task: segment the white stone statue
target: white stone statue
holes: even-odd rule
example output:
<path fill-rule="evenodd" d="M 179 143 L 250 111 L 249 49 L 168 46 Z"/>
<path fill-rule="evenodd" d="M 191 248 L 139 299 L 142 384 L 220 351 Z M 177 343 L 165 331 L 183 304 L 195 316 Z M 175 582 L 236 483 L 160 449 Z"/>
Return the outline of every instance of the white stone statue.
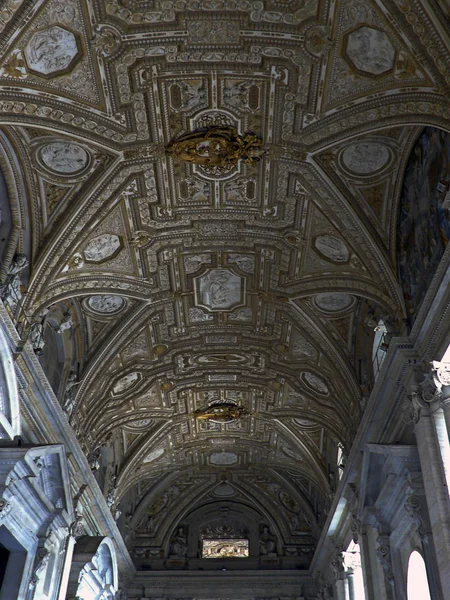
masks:
<path fill-rule="evenodd" d="M 36 322 L 31 325 L 28 338 L 31 344 L 36 355 L 42 355 L 45 344 L 44 335 L 44 321 Z"/>
<path fill-rule="evenodd" d="M 77 380 L 77 376 L 75 372 L 71 372 L 66 383 L 64 399 L 62 407 L 63 411 L 70 417 L 74 407 L 75 401 L 75 392 L 74 388 L 82 383 Z"/>
<path fill-rule="evenodd" d="M 20 289 L 21 283 L 21 276 L 22 272 L 29 264 L 27 257 L 23 254 L 17 254 L 13 259 L 7 270 L 5 281 L 1 289 L 1 297 L 7 305 L 14 309 L 22 297 L 22 294 Z"/>
<path fill-rule="evenodd" d="M 57 334 L 61 334 L 65 331 L 72 328 L 73 326 L 73 321 L 72 316 L 68 313 L 64 315 L 63 314 L 63 318 L 60 323 L 58 328 L 56 330 Z"/>

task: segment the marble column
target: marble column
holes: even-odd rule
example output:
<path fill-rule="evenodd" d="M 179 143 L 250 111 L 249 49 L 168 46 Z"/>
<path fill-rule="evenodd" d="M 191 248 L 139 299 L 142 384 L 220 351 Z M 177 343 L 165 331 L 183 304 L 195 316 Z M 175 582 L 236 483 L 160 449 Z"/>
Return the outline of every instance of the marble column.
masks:
<path fill-rule="evenodd" d="M 430 383 L 430 378 L 426 377 L 420 385 L 412 388 L 409 408 L 407 412 L 410 421 L 414 426 L 414 431 L 416 438 L 424 485 L 427 506 L 436 555 L 440 581 L 444 595 L 450 594 L 450 506 L 449 493 L 441 450 L 442 441 L 439 437 L 436 427 L 436 413 L 439 409 L 439 404 L 441 400 L 441 391 Z"/>

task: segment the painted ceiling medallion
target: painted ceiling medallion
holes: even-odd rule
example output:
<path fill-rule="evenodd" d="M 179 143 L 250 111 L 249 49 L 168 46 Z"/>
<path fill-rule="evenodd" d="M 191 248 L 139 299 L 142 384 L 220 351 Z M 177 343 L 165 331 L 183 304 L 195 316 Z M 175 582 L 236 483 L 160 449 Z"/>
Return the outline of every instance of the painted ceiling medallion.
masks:
<path fill-rule="evenodd" d="M 197 420 L 204 420 L 222 424 L 233 422 L 248 414 L 246 409 L 231 402 L 222 402 L 213 404 L 206 408 L 195 411 L 194 415 Z"/>
<path fill-rule="evenodd" d="M 70 175 L 81 172 L 89 163 L 89 155 L 87 151 L 77 144 L 70 142 L 57 141 L 50 144 L 44 145 L 39 152 L 39 157 L 42 163 L 50 170 L 62 175 Z"/>
<path fill-rule="evenodd" d="M 32 36 L 25 49 L 25 55 L 27 66 L 29 71 L 43 77 L 48 78 L 63 74 L 71 70 L 82 56 L 79 36 L 66 28 L 59 25 L 54 25 L 50 27 L 37 32 Z"/>
<path fill-rule="evenodd" d="M 166 152 L 175 158 L 196 165 L 201 166 L 204 170 L 213 172 L 215 170 L 234 168 L 241 159 L 248 165 L 252 165 L 260 161 L 265 152 L 260 138 L 251 132 L 240 135 L 234 127 L 213 126 L 184 134 L 166 146 Z"/>

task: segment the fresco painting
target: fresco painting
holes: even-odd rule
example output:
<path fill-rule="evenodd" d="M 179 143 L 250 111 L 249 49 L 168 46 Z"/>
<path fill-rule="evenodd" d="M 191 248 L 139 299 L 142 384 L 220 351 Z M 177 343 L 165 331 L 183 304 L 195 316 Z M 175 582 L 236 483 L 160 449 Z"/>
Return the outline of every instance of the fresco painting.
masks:
<path fill-rule="evenodd" d="M 438 129 L 427 127 L 421 134 L 412 150 L 405 172 L 399 211 L 397 248 L 398 254 L 399 277 L 403 290 L 409 325 L 413 325 L 414 321 L 450 238 L 450 226 L 449 213 L 445 206 L 450 202 L 450 134 Z"/>

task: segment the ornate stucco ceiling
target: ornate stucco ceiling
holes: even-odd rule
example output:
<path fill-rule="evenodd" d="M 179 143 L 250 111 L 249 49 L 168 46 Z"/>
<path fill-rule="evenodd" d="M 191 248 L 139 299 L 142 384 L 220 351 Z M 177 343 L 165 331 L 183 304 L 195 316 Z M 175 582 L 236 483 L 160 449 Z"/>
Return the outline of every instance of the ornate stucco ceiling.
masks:
<path fill-rule="evenodd" d="M 450 119 L 448 62 L 449 46 L 440 23 L 439 5 L 346 0 L 338 3 L 313 0 L 84 1 L 52 0 L 35 2 L 9 2 L 0 17 L 0 114 L 4 152 L 14 151 L 20 160 L 9 175 L 22 183 L 16 196 L 19 243 L 31 253 L 32 273 L 24 309 L 35 316 L 47 306 L 56 321 L 70 314 L 74 324 L 47 345 L 46 365 L 52 363 L 57 344 L 65 346 L 54 386 L 64 404 L 64 388 L 71 372 L 79 379 L 71 422 L 87 454 L 103 465 L 99 480 L 114 507 L 121 505 L 121 526 L 135 532 L 134 544 L 152 548 L 155 556 L 167 542 L 175 524 L 206 503 L 222 502 L 217 485 L 230 486 L 228 501 L 259 508 L 262 520 L 277 528 L 288 553 L 310 555 L 337 479 L 337 446 L 348 451 L 361 416 L 361 397 L 371 386 L 372 319 L 382 317 L 397 325 L 405 315 L 402 294 L 397 278 L 395 244 L 396 209 L 408 152 L 422 125 Z M 213 125 L 234 126 L 241 134 L 252 130 L 261 138 L 268 153 L 255 167 L 241 163 L 219 178 L 196 166 L 180 162 L 165 154 L 164 147 L 180 134 Z M 197 419 L 194 413 L 219 401 L 235 403 L 248 414 L 227 424 Z"/>

